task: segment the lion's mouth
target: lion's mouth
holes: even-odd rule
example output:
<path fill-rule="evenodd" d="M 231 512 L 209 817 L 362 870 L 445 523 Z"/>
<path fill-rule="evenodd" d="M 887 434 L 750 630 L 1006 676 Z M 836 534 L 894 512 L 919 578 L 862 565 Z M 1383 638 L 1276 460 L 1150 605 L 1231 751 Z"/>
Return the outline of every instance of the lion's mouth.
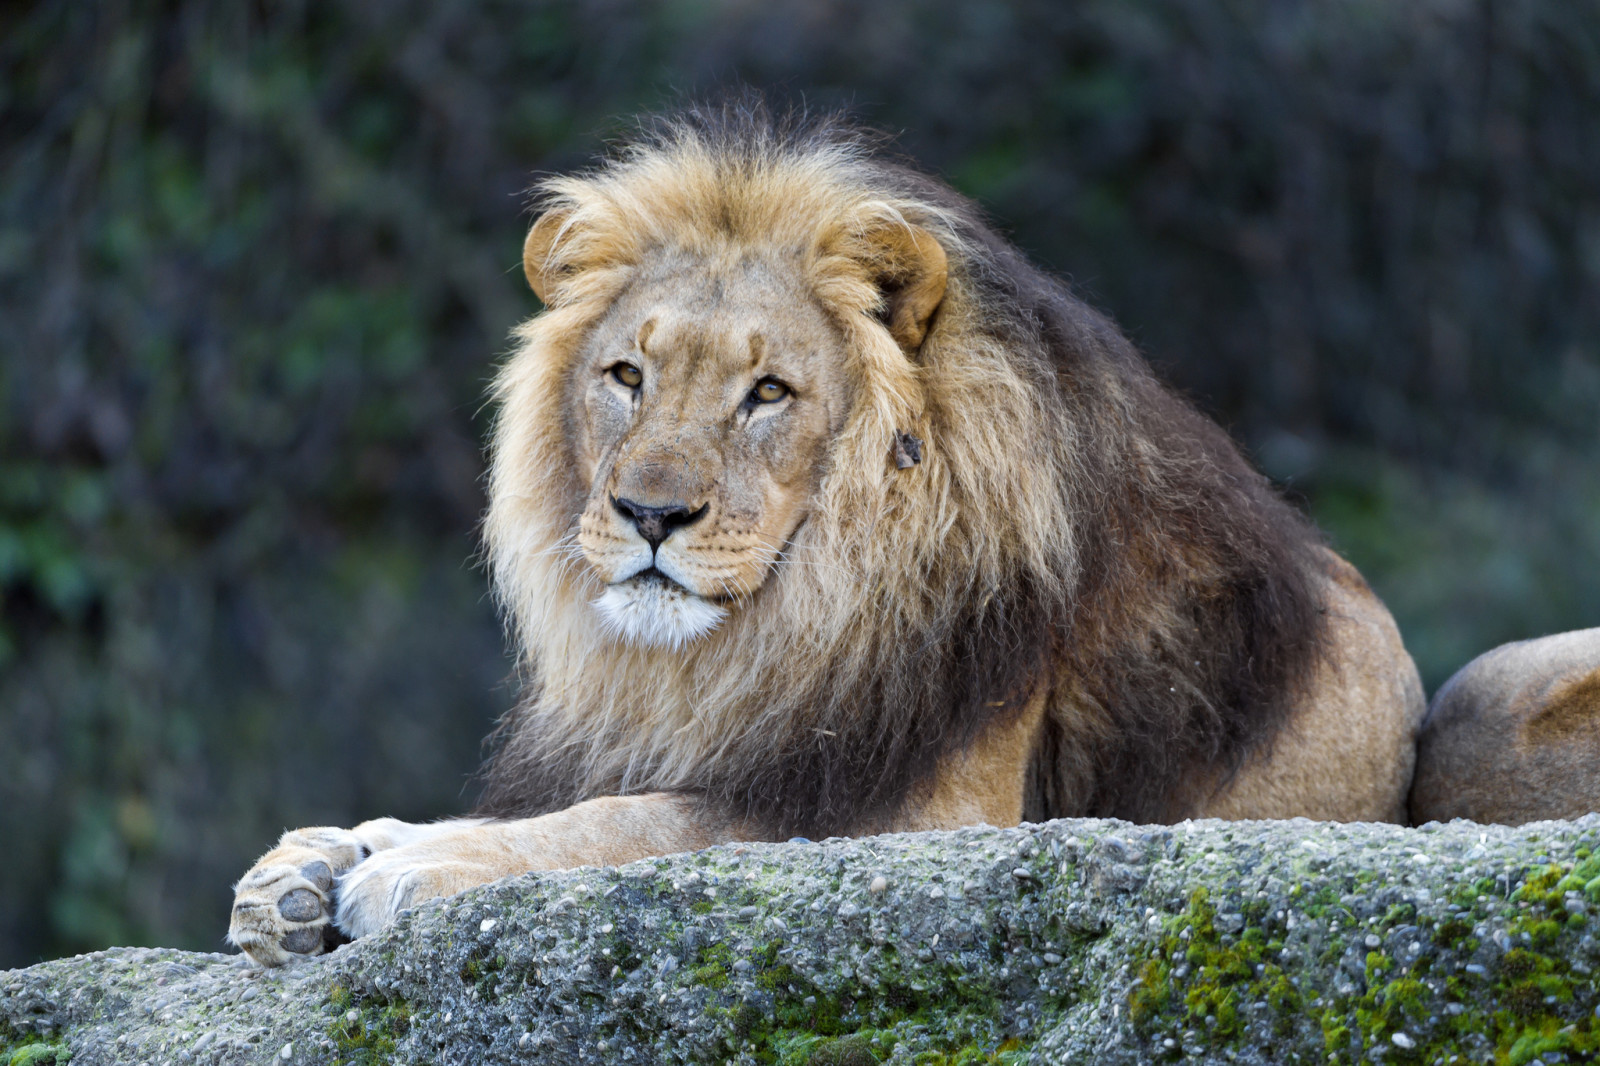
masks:
<path fill-rule="evenodd" d="M 728 609 L 716 600 L 696 594 L 652 565 L 622 581 L 609 585 L 593 603 L 608 631 L 619 639 L 652 647 L 681 648 L 710 633 L 727 617 Z"/>
<path fill-rule="evenodd" d="M 619 582 L 619 584 L 634 583 L 644 584 L 657 583 L 679 589 L 687 593 L 693 594 L 685 586 L 669 577 L 656 566 L 652 565 Z"/>
<path fill-rule="evenodd" d="M 652 565 L 615 584 L 644 583 L 658 583 L 669 588 L 716 605 L 726 607 L 736 599 L 732 594 L 699 593 Z"/>

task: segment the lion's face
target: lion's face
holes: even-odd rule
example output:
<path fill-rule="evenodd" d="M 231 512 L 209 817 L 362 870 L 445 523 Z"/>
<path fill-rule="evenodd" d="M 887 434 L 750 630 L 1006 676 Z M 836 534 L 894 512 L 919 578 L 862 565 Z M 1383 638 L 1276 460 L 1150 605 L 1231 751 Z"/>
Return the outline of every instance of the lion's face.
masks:
<path fill-rule="evenodd" d="M 848 393 L 842 337 L 789 261 L 746 254 L 715 261 L 684 255 L 653 263 L 625 289 L 591 331 L 568 380 L 565 410 L 582 481 L 590 487 L 576 533 L 583 560 L 606 588 L 593 605 L 619 637 L 644 644 L 677 646 L 702 638 L 759 591 L 805 518 L 828 462 L 829 443 L 848 411 Z"/>

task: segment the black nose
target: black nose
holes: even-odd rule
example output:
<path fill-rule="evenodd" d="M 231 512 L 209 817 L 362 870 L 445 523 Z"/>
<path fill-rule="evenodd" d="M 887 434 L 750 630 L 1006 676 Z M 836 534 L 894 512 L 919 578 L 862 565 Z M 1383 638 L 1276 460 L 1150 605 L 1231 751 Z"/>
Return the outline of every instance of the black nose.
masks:
<path fill-rule="evenodd" d="M 632 522 L 654 552 L 675 529 L 692 524 L 700 519 L 707 513 L 708 505 L 704 504 L 692 511 L 685 506 L 648 507 L 627 499 L 612 497 L 614 509 Z"/>

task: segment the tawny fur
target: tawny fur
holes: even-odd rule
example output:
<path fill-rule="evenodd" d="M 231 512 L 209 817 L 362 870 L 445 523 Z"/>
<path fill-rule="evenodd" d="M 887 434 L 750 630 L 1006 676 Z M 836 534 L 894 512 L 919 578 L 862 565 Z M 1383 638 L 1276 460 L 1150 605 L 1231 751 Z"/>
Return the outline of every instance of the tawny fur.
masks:
<path fill-rule="evenodd" d="M 1574 818 L 1600 810 L 1600 627 L 1507 644 L 1483 654 L 1459 670 L 1436 694 L 1420 733 L 1416 779 L 1410 797 L 1411 816 L 1418 822 L 1458 818 L 1515 825 L 1537 820 Z"/>
<path fill-rule="evenodd" d="M 500 374 L 486 538 L 494 583 L 521 652 L 527 694 L 498 729 L 479 824 L 446 823 L 350 866 L 322 919 L 365 933 L 411 901 L 528 869 L 639 858 L 727 840 L 869 832 L 1090 814 L 1154 821 L 1195 816 L 1401 818 L 1422 701 L 1415 671 L 1381 602 L 1244 460 L 1220 429 L 1158 383 L 1115 327 L 1029 264 L 949 188 L 882 158 L 869 140 L 837 123 L 776 121 L 758 107 L 700 111 L 658 126 L 591 173 L 548 181 L 524 266 L 548 308 L 517 330 L 517 349 Z M 714 592 L 721 615 L 676 646 L 670 617 L 659 641 L 620 639 L 594 604 L 635 567 L 641 542 L 617 516 L 616 498 L 636 491 L 708 509 L 703 521 L 657 546 Z M 742 422 L 706 433 L 683 351 L 727 378 L 746 349 L 758 369 L 771 335 L 809 354 L 823 384 L 791 408 L 814 422 L 756 465 L 732 443 Z M 233 937 L 264 962 L 282 962 L 270 895 L 295 879 L 303 841 L 288 838 L 242 881 Z M 649 364 L 674 404 L 625 408 L 595 383 L 597 348 Z M 908 434 L 923 442 L 921 461 L 902 469 L 894 446 Z"/>

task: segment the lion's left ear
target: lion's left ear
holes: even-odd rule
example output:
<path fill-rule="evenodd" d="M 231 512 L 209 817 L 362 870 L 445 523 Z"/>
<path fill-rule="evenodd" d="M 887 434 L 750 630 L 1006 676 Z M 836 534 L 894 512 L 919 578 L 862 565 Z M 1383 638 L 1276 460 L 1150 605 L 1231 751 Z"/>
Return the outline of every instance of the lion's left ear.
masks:
<path fill-rule="evenodd" d="M 866 235 L 877 271 L 876 279 L 884 298 L 884 320 L 891 334 L 908 355 L 915 356 L 925 339 L 931 319 L 944 297 L 948 279 L 948 257 L 942 246 L 927 230 L 909 223 L 896 222 L 881 226 Z"/>
<path fill-rule="evenodd" d="M 530 286 L 541 302 L 550 305 L 550 294 L 558 278 L 558 271 L 552 270 L 550 257 L 556 241 L 563 231 L 569 219 L 568 211 L 559 209 L 547 210 L 536 220 L 526 237 L 523 252 L 524 272 Z"/>

